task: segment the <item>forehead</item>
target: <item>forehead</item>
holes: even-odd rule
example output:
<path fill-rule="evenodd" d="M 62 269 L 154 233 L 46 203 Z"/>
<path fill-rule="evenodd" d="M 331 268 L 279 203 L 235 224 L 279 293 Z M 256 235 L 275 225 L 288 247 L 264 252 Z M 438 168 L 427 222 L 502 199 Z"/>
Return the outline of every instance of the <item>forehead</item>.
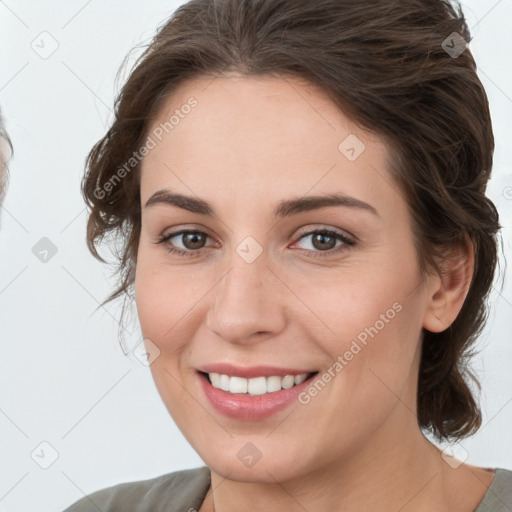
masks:
<path fill-rule="evenodd" d="M 347 135 L 362 130 L 339 110 L 323 89 L 301 78 L 285 75 L 276 76 L 270 75 L 250 77 L 232 73 L 216 77 L 203 77 L 181 83 L 159 108 L 153 128 L 172 120 L 172 129 L 166 131 L 165 136 L 186 149 L 190 144 L 198 148 L 201 139 L 216 140 L 217 145 L 205 144 L 201 151 L 215 150 L 219 144 L 224 148 L 242 144 L 245 151 L 257 150 L 260 158 L 265 157 L 260 153 L 264 143 L 265 154 L 280 147 L 284 154 L 288 143 L 294 146 L 300 142 L 303 157 L 307 155 L 308 148 L 314 148 L 317 155 L 327 152 L 339 155 L 338 144 Z M 188 106 L 193 100 L 195 105 L 192 109 Z M 364 136 L 367 140 L 370 136 L 367 131 Z M 372 137 L 377 145 L 378 138 Z"/>
<path fill-rule="evenodd" d="M 386 146 L 380 138 L 361 128 L 343 113 L 321 88 L 297 77 L 281 76 L 248 77 L 236 74 L 217 77 L 204 77 L 184 82 L 162 103 L 147 133 L 155 141 L 155 146 L 142 161 L 141 191 L 143 200 L 158 189 L 169 188 L 206 197 L 215 191 L 225 194 L 231 200 L 241 193 L 250 191 L 254 198 L 276 198 L 292 194 L 303 196 L 314 189 L 315 193 L 343 192 L 367 200 L 382 193 L 382 189 L 389 186 L 390 180 L 386 176 L 389 156 Z"/>

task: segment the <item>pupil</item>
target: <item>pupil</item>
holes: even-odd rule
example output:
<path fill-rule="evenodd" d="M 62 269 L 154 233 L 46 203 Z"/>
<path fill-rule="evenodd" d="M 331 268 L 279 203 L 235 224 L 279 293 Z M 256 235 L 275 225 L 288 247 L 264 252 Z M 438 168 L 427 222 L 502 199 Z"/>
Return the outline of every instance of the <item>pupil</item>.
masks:
<path fill-rule="evenodd" d="M 333 236 L 319 233 L 313 237 L 313 245 L 318 249 L 328 249 L 333 248 L 332 242 L 335 241 Z M 330 239 L 331 243 L 326 243 L 326 239 Z M 319 241 L 319 243 L 316 242 Z"/>
<path fill-rule="evenodd" d="M 195 233 L 187 233 L 184 235 L 184 239 L 183 241 L 185 246 L 190 249 L 194 249 L 201 248 L 202 241 L 204 243 L 204 239 L 203 235 Z"/>

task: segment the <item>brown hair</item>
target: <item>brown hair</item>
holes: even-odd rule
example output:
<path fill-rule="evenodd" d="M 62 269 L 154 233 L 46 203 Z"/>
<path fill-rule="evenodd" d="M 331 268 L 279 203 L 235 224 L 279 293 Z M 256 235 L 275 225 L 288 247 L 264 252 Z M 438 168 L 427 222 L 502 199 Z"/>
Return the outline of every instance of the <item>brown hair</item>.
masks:
<path fill-rule="evenodd" d="M 186 79 L 235 71 L 248 76 L 271 74 L 291 74 L 321 86 L 341 110 L 361 126 L 385 138 L 392 158 L 391 171 L 404 193 L 412 216 L 419 263 L 422 272 L 440 271 L 434 261 L 448 249 L 471 242 L 475 253 L 474 276 L 466 299 L 456 321 L 442 333 L 424 332 L 418 387 L 418 422 L 440 439 L 459 438 L 475 433 L 481 423 L 481 412 L 469 385 L 477 382 L 467 366 L 470 351 L 487 318 L 487 299 L 493 280 L 497 259 L 498 211 L 484 193 L 491 172 L 494 143 L 487 96 L 478 77 L 473 56 L 463 43 L 471 38 L 460 5 L 441 0 L 194 0 L 180 6 L 162 27 L 140 57 L 115 102 L 115 118 L 106 135 L 90 150 L 82 192 L 90 209 L 87 231 L 88 248 L 98 258 L 97 246 L 108 233 L 122 242 L 117 261 L 118 286 L 105 302 L 132 294 L 140 229 L 139 165 L 112 186 L 112 176 L 140 147 L 160 102 Z"/>

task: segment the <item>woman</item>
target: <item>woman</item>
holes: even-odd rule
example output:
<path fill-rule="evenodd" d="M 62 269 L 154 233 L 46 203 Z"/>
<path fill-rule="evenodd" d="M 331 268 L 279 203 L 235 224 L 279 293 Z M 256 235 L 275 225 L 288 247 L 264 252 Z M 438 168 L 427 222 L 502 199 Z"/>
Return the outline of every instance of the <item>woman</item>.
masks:
<path fill-rule="evenodd" d="M 203 467 L 103 489 L 79 501 L 66 510 L 192 510 L 225 512 L 235 510 L 413 510 L 468 511 L 512 510 L 512 471 L 479 467 L 452 459 L 424 436 L 429 433 L 439 440 L 456 441 L 477 431 L 482 421 L 479 405 L 471 390 L 467 356 L 485 321 L 487 300 L 497 260 L 498 213 L 484 193 L 492 165 L 494 143 L 487 99 L 466 42 L 471 38 L 460 8 L 441 0 L 358 1 L 352 0 L 193 0 L 178 9 L 142 55 L 117 100 L 114 124 L 89 154 L 82 191 L 89 206 L 88 243 L 94 256 L 104 235 L 120 235 L 119 285 L 108 300 L 134 294 L 148 362 L 161 397 L 183 434 L 205 462 Z"/>

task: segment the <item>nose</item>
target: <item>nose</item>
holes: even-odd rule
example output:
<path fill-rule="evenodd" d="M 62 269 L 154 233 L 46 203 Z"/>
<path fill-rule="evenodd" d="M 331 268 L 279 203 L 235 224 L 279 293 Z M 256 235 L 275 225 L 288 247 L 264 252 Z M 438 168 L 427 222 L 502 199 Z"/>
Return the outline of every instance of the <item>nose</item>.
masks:
<path fill-rule="evenodd" d="M 207 315 L 207 325 L 209 329 L 228 342 L 236 344 L 250 344 L 273 337 L 283 330 L 286 322 L 286 315 L 283 300 L 283 285 L 267 266 L 266 259 L 262 255 L 250 264 L 234 253 L 229 271 L 221 281 L 213 288 L 214 299 Z"/>

